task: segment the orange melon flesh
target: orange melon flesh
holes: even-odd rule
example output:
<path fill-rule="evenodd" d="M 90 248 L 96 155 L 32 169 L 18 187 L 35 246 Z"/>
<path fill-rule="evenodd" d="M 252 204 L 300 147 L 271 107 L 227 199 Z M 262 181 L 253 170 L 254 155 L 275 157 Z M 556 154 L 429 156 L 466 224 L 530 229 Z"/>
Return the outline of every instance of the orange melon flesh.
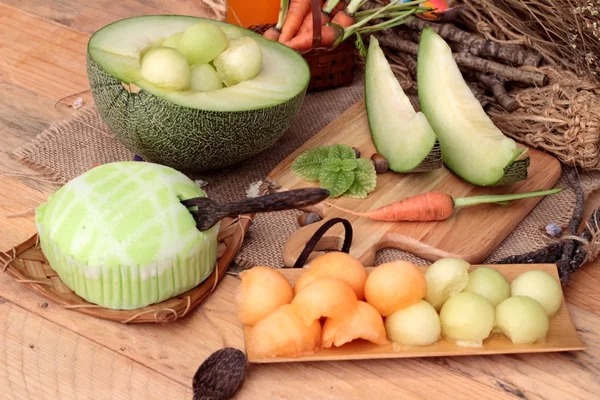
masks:
<path fill-rule="evenodd" d="M 364 286 L 368 276 L 368 272 L 359 260 L 348 254 L 343 252 L 329 252 L 314 259 L 309 265 L 309 269 L 300 276 L 294 287 L 295 294 L 297 294 L 310 283 L 318 279 L 330 278 L 339 280 L 348 284 L 354 291 L 358 300 L 364 300 Z"/>
<path fill-rule="evenodd" d="M 322 339 L 324 348 L 329 348 L 334 345 L 337 347 L 341 346 L 356 339 L 363 339 L 379 345 L 389 344 L 388 343 L 384 322 L 382 317 L 374 307 L 364 301 L 359 301 L 354 313 L 340 319 L 328 318 L 323 326 Z"/>
<path fill-rule="evenodd" d="M 351 287 L 345 283 L 334 279 L 319 279 L 309 284 L 295 296 L 291 303 L 297 313 L 303 322 L 305 326 L 309 326 L 322 317 L 335 318 L 342 318 L 348 314 L 352 314 L 357 306 L 357 298 Z"/>
<path fill-rule="evenodd" d="M 287 279 L 276 269 L 266 266 L 257 266 L 239 273 L 241 283 L 237 298 L 238 306 L 238 317 L 241 323 L 248 326 L 253 326 L 265 317 L 283 305 L 291 302 L 294 296 L 293 288 Z"/>
<path fill-rule="evenodd" d="M 322 331 L 320 321 L 316 320 L 308 326 L 305 326 L 290 304 L 285 304 L 258 322 L 251 330 L 246 340 L 246 348 L 247 352 L 252 353 L 257 357 L 298 357 L 312 354 L 321 349 L 321 335 Z"/>
<path fill-rule="evenodd" d="M 386 317 L 398 310 L 416 303 L 423 299 L 427 293 L 427 282 L 424 273 L 413 263 L 401 260 L 382 264 L 371 271 L 365 285 L 365 293 L 366 301 L 375 307 L 380 314 Z"/>

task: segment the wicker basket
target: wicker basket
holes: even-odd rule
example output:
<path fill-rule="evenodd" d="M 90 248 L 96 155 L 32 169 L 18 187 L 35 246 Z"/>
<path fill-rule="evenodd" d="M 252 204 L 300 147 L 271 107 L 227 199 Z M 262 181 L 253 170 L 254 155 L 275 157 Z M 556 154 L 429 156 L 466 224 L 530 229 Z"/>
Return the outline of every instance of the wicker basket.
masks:
<path fill-rule="evenodd" d="M 311 77 L 308 88 L 310 92 L 335 88 L 349 85 L 353 82 L 354 76 L 355 59 L 356 49 L 353 42 L 348 40 L 342 42 L 334 47 L 330 46 L 326 47 L 321 47 L 321 33 L 320 29 L 313 29 L 321 26 L 321 5 L 319 0 L 312 0 L 313 30 L 313 44 L 310 50 L 302 51 L 298 51 L 303 57 L 309 65 Z M 267 24 L 249 27 L 249 29 L 261 34 L 275 24 Z"/>
<path fill-rule="evenodd" d="M 251 215 L 243 215 L 236 218 L 227 218 L 221 221 L 220 230 L 218 236 L 218 261 L 212 274 L 200 284 L 187 292 L 157 304 L 133 310 L 123 310 L 109 309 L 88 302 L 76 294 L 67 286 L 63 282 L 47 261 L 39 245 L 37 234 L 6 252 L 0 252 L 0 273 L 4 271 L 18 282 L 22 283 L 54 303 L 67 309 L 92 316 L 97 318 L 129 324 L 152 323 L 170 323 L 184 317 L 203 302 L 215 289 L 243 243 L 243 239 L 251 224 Z"/>

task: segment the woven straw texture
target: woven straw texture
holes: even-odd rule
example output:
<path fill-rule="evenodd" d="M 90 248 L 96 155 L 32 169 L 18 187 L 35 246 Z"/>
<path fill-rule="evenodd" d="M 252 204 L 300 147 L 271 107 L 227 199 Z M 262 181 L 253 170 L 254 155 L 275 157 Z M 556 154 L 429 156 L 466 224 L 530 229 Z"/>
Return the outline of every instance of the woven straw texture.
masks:
<path fill-rule="evenodd" d="M 19 282 L 23 283 L 50 300 L 68 309 L 103 319 L 124 323 L 169 323 L 183 317 L 196 307 L 214 291 L 242 244 L 244 236 L 250 225 L 249 217 L 243 216 L 235 219 L 228 218 L 222 221 L 218 237 L 218 261 L 214 272 L 200 285 L 187 292 L 160 303 L 133 310 L 118 310 L 108 309 L 88 302 L 77 295 L 68 287 L 62 281 L 47 262 L 38 243 L 37 234 L 8 252 L 0 252 L 0 271 L 5 271 Z"/>
<path fill-rule="evenodd" d="M 234 167 L 191 177 L 207 182 L 205 189 L 210 197 L 218 201 L 232 201 L 244 198 L 251 185 L 263 179 L 281 161 L 354 103 L 363 98 L 362 72 L 358 71 L 356 78 L 351 86 L 320 92 L 308 94 L 302 108 L 292 126 L 275 145 L 261 154 Z M 17 150 L 15 155 L 32 168 L 59 184 L 63 184 L 88 169 L 91 164 L 132 159 L 133 155 L 112 138 L 93 106 L 88 106 L 78 111 L 73 118 L 55 124 L 40 134 L 35 141 Z M 285 241 L 298 227 L 297 218 L 299 211 L 280 212 L 256 215 L 249 231 L 230 271 L 232 273 L 253 265 L 283 266 L 282 251 Z M 548 241 L 543 229 L 550 221 L 565 225 L 573 211 L 574 193 L 568 189 L 556 195 L 543 199 L 536 209 L 530 214 L 485 262 L 492 262 L 510 254 L 515 254 L 543 247 Z M 394 259 L 407 259 L 421 265 L 427 262 L 399 250 L 385 249 L 377 253 L 376 265 Z M 581 179 L 587 195 L 600 187 L 600 172 L 586 172 Z M 566 182 L 561 181 L 558 186 L 567 187 Z"/>

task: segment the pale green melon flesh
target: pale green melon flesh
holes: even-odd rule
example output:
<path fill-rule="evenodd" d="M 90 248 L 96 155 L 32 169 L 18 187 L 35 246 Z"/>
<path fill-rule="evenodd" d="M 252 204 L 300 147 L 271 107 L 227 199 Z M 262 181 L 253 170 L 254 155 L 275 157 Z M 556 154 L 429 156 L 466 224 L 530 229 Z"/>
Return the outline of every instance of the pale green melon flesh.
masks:
<path fill-rule="evenodd" d="M 144 16 L 117 21 L 96 32 L 91 38 L 88 44 L 88 55 L 107 73 L 125 83 L 133 83 L 152 94 L 176 104 L 192 108 L 214 111 L 245 111 L 278 105 L 289 100 L 304 92 L 310 77 L 309 69 L 302 57 L 294 51 L 278 43 L 267 40 L 251 31 L 216 21 L 184 16 Z M 149 48 L 157 45 L 173 34 L 184 31 L 187 27 L 201 21 L 209 21 L 219 26 L 226 33 L 236 33 L 240 36 L 250 36 L 258 42 L 263 52 L 262 69 L 257 76 L 232 87 L 210 92 L 174 91 L 162 89 L 143 79 L 141 75 L 140 54 Z"/>
<path fill-rule="evenodd" d="M 399 172 L 408 172 L 414 170 L 427 158 L 436 143 L 437 138 L 423 113 L 416 112 L 392 71 L 375 37 L 371 37 L 366 64 L 365 87 L 365 98 L 368 121 L 373 141 L 377 151 L 386 158 L 392 171 Z M 438 168 L 442 166 L 439 151 L 436 156 L 440 162 L 427 164 Z"/>
<path fill-rule="evenodd" d="M 99 166 L 72 180 L 51 196 L 48 201 L 36 209 L 36 223 L 42 249 L 50 264 L 67 286 L 88 301 L 108 308 L 133 309 L 162 301 L 178 295 L 196 286 L 210 275 L 215 268 L 218 225 L 201 233 L 187 208 L 180 203 L 181 199 L 206 196 L 204 192 L 191 180 L 174 169 L 150 163 L 136 162 L 119 162 Z"/>
<path fill-rule="evenodd" d="M 418 90 L 420 106 L 430 123 L 440 142 L 444 162 L 454 173 L 471 183 L 483 186 L 511 183 L 523 179 L 527 176 L 525 163 L 521 163 L 513 172 L 510 167 L 524 150 L 518 147 L 515 141 L 507 137 L 494 125 L 470 90 L 453 58 L 451 49 L 443 39 L 430 28 L 425 28 L 421 35 L 418 58 Z"/>

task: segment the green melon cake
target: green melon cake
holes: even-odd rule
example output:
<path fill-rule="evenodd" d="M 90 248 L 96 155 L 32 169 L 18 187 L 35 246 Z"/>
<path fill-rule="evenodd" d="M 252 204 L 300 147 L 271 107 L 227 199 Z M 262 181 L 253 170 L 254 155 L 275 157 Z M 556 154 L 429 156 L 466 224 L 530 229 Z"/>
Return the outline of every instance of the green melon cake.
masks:
<path fill-rule="evenodd" d="M 50 265 L 68 287 L 87 301 L 110 309 L 135 309 L 166 300 L 192 289 L 206 279 L 215 270 L 219 224 L 204 232 L 199 231 L 190 211 L 179 201 L 197 197 L 205 197 L 206 193 L 193 181 L 175 169 L 157 164 L 131 161 L 105 164 L 94 168 L 69 182 L 49 197 L 48 201 L 36 209 L 35 220 L 42 250 Z"/>

